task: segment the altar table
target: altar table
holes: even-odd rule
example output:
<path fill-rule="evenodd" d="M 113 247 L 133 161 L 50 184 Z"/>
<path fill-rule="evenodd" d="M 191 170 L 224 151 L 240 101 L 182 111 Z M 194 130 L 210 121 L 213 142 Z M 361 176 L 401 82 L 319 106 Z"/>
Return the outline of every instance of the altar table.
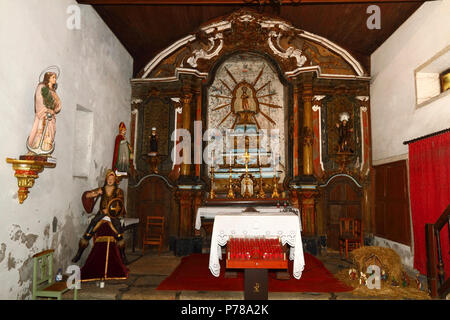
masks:
<path fill-rule="evenodd" d="M 220 275 L 220 266 L 219 259 L 222 259 L 222 246 L 226 245 L 230 237 L 255 237 L 280 238 L 282 245 L 288 244 L 290 247 L 289 259 L 294 261 L 293 268 L 293 275 L 296 279 L 300 279 L 305 266 L 301 234 L 301 225 L 300 218 L 297 214 L 290 212 L 273 211 L 271 212 L 259 212 L 255 213 L 251 212 L 222 212 L 225 211 L 229 211 L 230 208 L 221 208 L 222 213 L 217 213 L 215 216 L 211 241 L 210 251 L 209 268 L 212 274 L 217 277 Z"/>
<path fill-rule="evenodd" d="M 208 219 L 214 219 L 217 214 L 222 213 L 230 214 L 231 213 L 240 213 L 244 211 L 248 207 L 237 207 L 211 206 L 206 207 L 199 207 L 197 211 L 195 223 L 195 229 L 200 231 L 201 225 L 201 217 Z M 276 212 L 280 213 L 285 209 L 281 206 L 279 208 L 275 206 L 256 206 L 255 209 L 261 213 L 272 213 Z M 299 215 L 299 209 L 290 207 L 294 211 Z"/>

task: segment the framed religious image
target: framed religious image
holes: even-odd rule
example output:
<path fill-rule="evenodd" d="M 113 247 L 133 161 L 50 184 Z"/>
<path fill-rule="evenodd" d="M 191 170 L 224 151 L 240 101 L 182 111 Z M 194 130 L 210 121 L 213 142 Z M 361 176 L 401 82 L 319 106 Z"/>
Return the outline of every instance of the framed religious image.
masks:
<path fill-rule="evenodd" d="M 232 106 L 232 110 L 234 113 L 245 112 L 247 111 L 257 113 L 259 109 L 258 99 L 256 95 L 256 90 L 247 82 L 244 81 L 238 84 L 237 84 L 233 91 Z"/>
<path fill-rule="evenodd" d="M 440 80 L 441 88 L 441 92 L 445 92 L 446 90 L 450 89 L 450 68 L 440 74 Z"/>

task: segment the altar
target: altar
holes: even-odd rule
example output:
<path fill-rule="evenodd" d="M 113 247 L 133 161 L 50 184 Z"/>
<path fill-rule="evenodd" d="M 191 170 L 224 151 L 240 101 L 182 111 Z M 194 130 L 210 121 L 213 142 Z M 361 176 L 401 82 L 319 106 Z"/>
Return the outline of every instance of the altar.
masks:
<path fill-rule="evenodd" d="M 368 232 L 374 231 L 370 199 L 371 189 L 369 94 L 368 79 L 356 59 L 337 46 L 306 34 L 295 28 L 288 21 L 276 20 L 244 9 L 203 27 L 184 44 L 178 43 L 157 57 L 132 83 L 132 104 L 135 138 L 137 181 L 129 187 L 130 211 L 143 222 L 147 216 L 157 213 L 167 219 L 164 234 L 166 248 L 187 248 L 178 253 L 188 254 L 195 251 L 193 243 L 201 238 L 205 246 L 225 215 L 241 215 L 246 206 L 256 208 L 259 212 L 246 221 L 236 218 L 233 224 L 247 227 L 255 221 L 261 224 L 267 214 L 280 215 L 280 223 L 289 217 L 296 220 L 306 249 L 315 256 L 322 246 L 337 249 L 340 218 L 350 216 L 362 220 Z M 162 160 L 150 168 L 143 155 L 150 155 L 149 140 L 153 126 L 158 128 L 158 154 Z M 283 212 L 286 203 L 287 208 L 294 207 L 295 214 Z M 277 237 L 272 225 L 269 230 Z M 201 34 L 207 38 L 195 38 Z"/>
<path fill-rule="evenodd" d="M 202 218 L 214 220 L 217 214 L 232 214 L 241 213 L 245 211 L 248 207 L 238 206 L 226 206 L 228 207 L 220 206 L 206 206 L 198 208 L 195 220 L 195 229 L 200 231 L 202 223 Z M 276 213 L 291 212 L 299 215 L 299 210 L 293 207 L 285 208 L 281 205 L 280 207 L 272 206 L 260 206 L 252 207 L 257 211 L 262 214 L 269 213 Z M 301 230 L 301 221 L 300 223 L 300 232 Z"/>
<path fill-rule="evenodd" d="M 295 213 L 276 209 L 263 208 L 265 212 L 242 212 L 242 208 L 222 208 L 222 211 L 215 214 L 210 250 L 209 267 L 212 274 L 217 277 L 220 275 L 220 264 L 219 262 L 222 258 L 222 246 L 226 245 L 230 238 L 248 238 L 246 237 L 273 239 L 279 239 L 283 245 L 287 244 L 290 246 L 289 255 L 289 259 L 293 261 L 293 275 L 296 279 L 300 279 L 305 265 L 301 235 L 301 224 L 300 217 Z"/>

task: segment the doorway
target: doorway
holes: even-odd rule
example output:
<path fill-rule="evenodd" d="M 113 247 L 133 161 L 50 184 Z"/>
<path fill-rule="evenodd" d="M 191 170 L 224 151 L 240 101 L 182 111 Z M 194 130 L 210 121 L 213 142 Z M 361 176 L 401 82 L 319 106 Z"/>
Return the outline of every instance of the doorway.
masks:
<path fill-rule="evenodd" d="M 327 247 L 335 250 L 339 250 L 339 218 L 356 218 L 361 219 L 362 214 L 361 213 L 362 189 L 349 177 L 345 176 L 341 176 L 333 179 L 326 188 L 326 207 L 325 221 L 324 221 L 326 229 L 327 239 Z"/>

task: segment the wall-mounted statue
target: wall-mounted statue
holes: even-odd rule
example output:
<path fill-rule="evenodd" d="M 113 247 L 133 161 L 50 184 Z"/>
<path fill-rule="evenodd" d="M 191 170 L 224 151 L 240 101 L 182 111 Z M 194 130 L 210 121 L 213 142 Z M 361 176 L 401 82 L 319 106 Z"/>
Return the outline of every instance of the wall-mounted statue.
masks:
<path fill-rule="evenodd" d="M 126 175 L 130 166 L 130 162 L 133 158 L 133 153 L 132 148 L 130 144 L 126 139 L 126 134 L 127 130 L 124 122 L 121 122 L 119 126 L 119 134 L 116 136 L 114 150 L 112 165 L 112 170 L 117 174 L 122 175 Z"/>
<path fill-rule="evenodd" d="M 51 72 L 45 72 L 43 79 L 38 85 L 35 92 L 35 119 L 29 136 L 26 144 L 30 154 L 43 155 L 50 155 L 54 151 L 55 145 L 54 141 L 56 130 L 56 114 L 60 112 L 61 108 L 61 102 L 56 92 L 57 84 L 56 82 L 60 72 Z"/>

